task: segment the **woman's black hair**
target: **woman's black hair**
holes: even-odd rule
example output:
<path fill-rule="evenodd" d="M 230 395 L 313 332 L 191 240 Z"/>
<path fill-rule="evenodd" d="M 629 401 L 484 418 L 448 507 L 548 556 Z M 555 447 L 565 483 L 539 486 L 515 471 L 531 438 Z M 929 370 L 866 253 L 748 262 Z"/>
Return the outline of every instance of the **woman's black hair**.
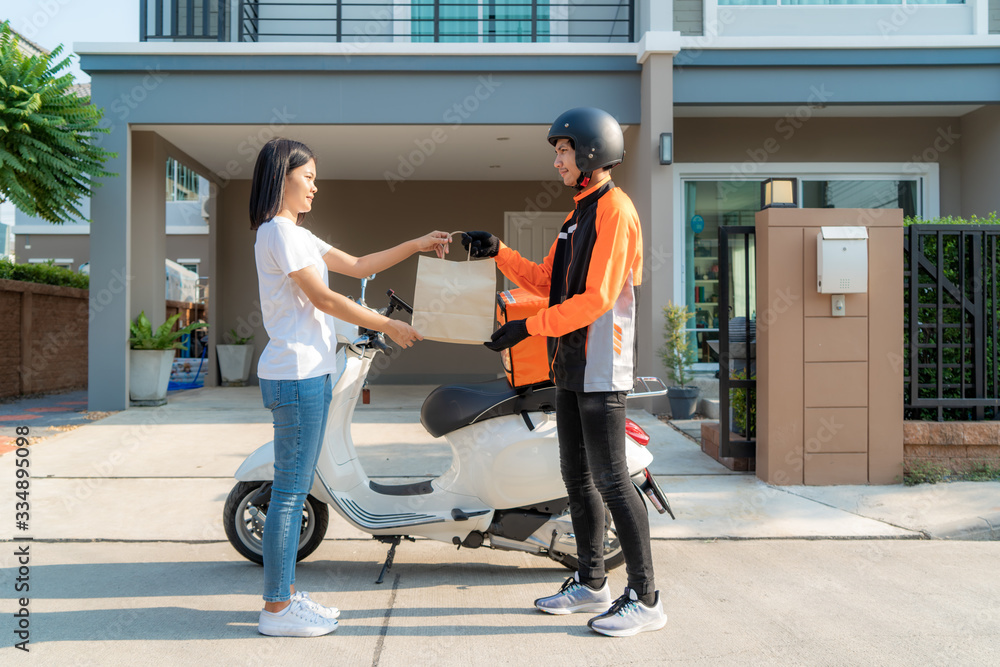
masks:
<path fill-rule="evenodd" d="M 298 141 L 282 138 L 273 138 L 259 152 L 253 172 L 249 205 L 250 229 L 255 231 L 259 226 L 273 218 L 280 212 L 284 194 L 285 178 L 289 172 L 317 158 L 309 147 Z M 299 213 L 297 223 L 302 223 L 305 213 Z"/>

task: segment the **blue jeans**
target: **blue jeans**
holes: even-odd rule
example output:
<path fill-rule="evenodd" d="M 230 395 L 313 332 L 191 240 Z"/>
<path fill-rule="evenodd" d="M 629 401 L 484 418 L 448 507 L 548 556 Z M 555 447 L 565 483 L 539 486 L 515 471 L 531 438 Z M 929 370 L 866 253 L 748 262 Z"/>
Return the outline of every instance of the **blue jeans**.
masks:
<path fill-rule="evenodd" d="M 604 553 L 605 503 L 614 521 L 626 563 L 628 586 L 639 595 L 655 592 L 648 519 L 643 499 L 632 483 L 627 468 L 625 423 L 626 415 L 625 392 L 578 392 L 557 388 L 555 400 L 562 475 L 570 502 L 570 512 L 576 540 L 580 579 L 603 579 L 605 575 Z"/>
<path fill-rule="evenodd" d="M 272 411 L 274 430 L 274 479 L 263 535 L 264 600 L 268 602 L 284 601 L 290 599 L 301 529 L 303 505 L 312 485 L 316 466 L 322 446 L 334 382 L 329 374 L 302 380 L 260 380 L 263 404 Z"/>

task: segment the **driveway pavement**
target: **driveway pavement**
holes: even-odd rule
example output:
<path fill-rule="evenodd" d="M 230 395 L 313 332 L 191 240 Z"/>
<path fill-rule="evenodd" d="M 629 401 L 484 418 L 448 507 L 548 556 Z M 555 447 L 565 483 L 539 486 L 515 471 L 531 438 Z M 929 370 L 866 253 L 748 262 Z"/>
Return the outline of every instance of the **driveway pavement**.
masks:
<path fill-rule="evenodd" d="M 308 640 L 265 639 L 255 633 L 262 569 L 243 560 L 226 541 L 221 523 L 222 505 L 234 481 L 231 476 L 244 457 L 271 437 L 270 415 L 261 405 L 257 387 L 196 390 L 173 394 L 167 406 L 123 411 L 41 439 L 29 447 L 31 517 L 28 531 L 16 530 L 13 499 L 0 505 L 0 540 L 31 535 L 31 654 L 0 647 L 4 665 L 16 658 L 42 664 L 301 664 L 305 661 L 329 664 L 623 664 L 633 662 L 712 664 L 838 664 L 991 663 L 1000 649 L 1000 580 L 994 575 L 1000 543 L 926 539 L 930 537 L 984 538 L 973 525 L 999 525 L 1000 483 L 966 483 L 916 487 L 770 487 L 749 474 L 733 473 L 700 452 L 694 443 L 643 411 L 629 414 L 652 435 L 653 469 L 672 502 L 678 521 L 650 513 L 656 571 L 671 620 L 665 631 L 622 641 L 592 636 L 583 617 L 548 617 L 532 611 L 531 600 L 554 590 L 569 572 L 543 559 L 517 553 L 462 549 L 426 540 L 402 544 L 386 584 L 374 585 L 386 548 L 334 515 L 323 545 L 298 568 L 298 586 L 343 609 L 342 628 L 332 637 Z M 352 431 L 362 463 L 375 479 L 404 481 L 435 476 L 449 467 L 450 449 L 419 426 L 419 405 L 429 388 L 373 386 L 371 405 L 359 405 Z M 3 600 L 0 630 L 12 645 L 16 545 L 9 542 L 1 555 Z M 0 478 L 14 494 L 16 453 L 0 454 Z M 2 415 L 46 414 L 21 406 L 5 404 Z M 611 573 L 613 586 L 624 587 L 624 571 Z M 43 424 L 37 419 L 2 424 Z"/>

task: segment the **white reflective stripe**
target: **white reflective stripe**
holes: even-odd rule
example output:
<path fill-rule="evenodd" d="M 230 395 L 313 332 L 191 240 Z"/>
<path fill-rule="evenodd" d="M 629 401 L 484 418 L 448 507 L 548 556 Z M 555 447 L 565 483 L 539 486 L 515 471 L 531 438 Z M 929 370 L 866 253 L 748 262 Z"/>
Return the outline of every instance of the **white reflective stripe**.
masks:
<path fill-rule="evenodd" d="M 558 236 L 558 238 L 563 239 L 567 239 L 568 237 L 567 233 L 561 232 L 560 232 Z"/>
<path fill-rule="evenodd" d="M 584 371 L 584 391 L 628 391 L 632 387 L 634 368 L 633 351 L 635 343 L 635 291 L 632 272 L 630 271 L 622 290 L 611 309 L 605 313 L 589 326 L 586 343 L 586 365 Z M 616 324 L 620 329 L 620 338 L 616 337 Z"/>
<path fill-rule="evenodd" d="M 568 228 L 567 233 L 573 233 L 577 227 L 577 224 L 574 224 Z"/>

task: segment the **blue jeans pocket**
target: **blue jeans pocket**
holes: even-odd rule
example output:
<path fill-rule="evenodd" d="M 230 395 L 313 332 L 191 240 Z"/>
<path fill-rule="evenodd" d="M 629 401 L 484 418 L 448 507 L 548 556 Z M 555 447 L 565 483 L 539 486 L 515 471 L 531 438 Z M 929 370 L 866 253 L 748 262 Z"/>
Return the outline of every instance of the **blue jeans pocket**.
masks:
<path fill-rule="evenodd" d="M 294 390 L 295 381 L 259 379 L 264 407 L 269 410 L 273 410 L 279 406 L 283 395 L 287 399 L 290 397 L 289 390 Z"/>

